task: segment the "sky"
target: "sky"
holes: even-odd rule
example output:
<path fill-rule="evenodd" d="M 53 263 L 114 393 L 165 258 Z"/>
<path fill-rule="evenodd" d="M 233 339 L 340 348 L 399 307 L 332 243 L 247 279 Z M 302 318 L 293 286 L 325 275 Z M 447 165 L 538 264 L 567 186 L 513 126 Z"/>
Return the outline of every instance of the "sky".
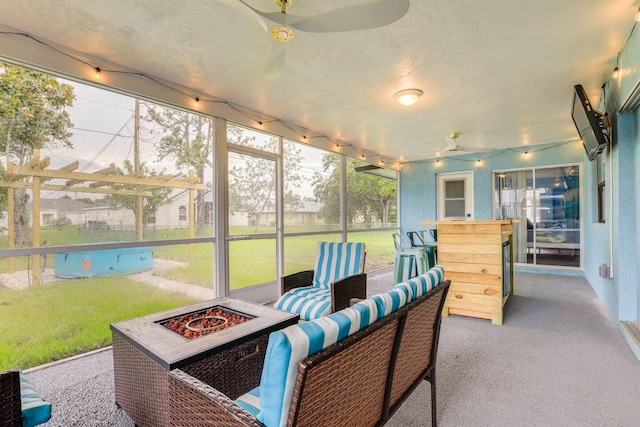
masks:
<path fill-rule="evenodd" d="M 61 79 L 64 83 L 74 86 L 75 100 L 73 106 L 67 110 L 73 125 L 70 130 L 73 134 L 71 140 L 74 148 L 58 147 L 42 150 L 41 157 L 50 157 L 50 169 L 57 169 L 78 160 L 79 166 L 76 172 L 94 172 L 113 164 L 122 166 L 125 158 L 133 162 L 134 120 L 135 102 L 134 98 L 88 85 Z M 178 174 L 172 159 L 159 160 L 154 147 L 162 136 L 158 126 L 147 122 L 142 122 L 140 140 L 141 160 L 158 172 L 164 169 L 166 173 Z M 301 184 L 296 191 L 301 197 L 313 197 L 313 189 L 311 183 L 315 172 L 327 174 L 322 168 L 322 150 L 299 144 L 303 160 L 299 166 L 299 174 L 301 178 Z M 44 192 L 42 197 L 61 197 L 65 194 L 55 192 Z M 77 197 L 91 197 L 83 193 Z"/>

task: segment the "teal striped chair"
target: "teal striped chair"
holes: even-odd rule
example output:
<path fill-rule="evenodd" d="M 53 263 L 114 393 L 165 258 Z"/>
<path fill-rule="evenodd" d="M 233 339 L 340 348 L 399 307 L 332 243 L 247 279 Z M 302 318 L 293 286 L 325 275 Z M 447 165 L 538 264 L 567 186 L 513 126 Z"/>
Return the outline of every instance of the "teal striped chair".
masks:
<path fill-rule="evenodd" d="M 314 270 L 310 270 L 292 274 L 281 278 L 281 296 L 274 305 L 275 308 L 299 314 L 302 320 L 310 320 L 319 318 L 348 307 L 352 298 L 366 299 L 366 276 L 364 272 L 365 256 L 365 243 L 337 242 L 319 242 Z"/>
<path fill-rule="evenodd" d="M 44 423 L 50 419 L 51 415 L 51 404 L 40 398 L 35 391 L 32 385 L 20 370 L 10 370 L 8 371 L 0 372 L 0 426 L 17 427 L 30 427 Z"/>

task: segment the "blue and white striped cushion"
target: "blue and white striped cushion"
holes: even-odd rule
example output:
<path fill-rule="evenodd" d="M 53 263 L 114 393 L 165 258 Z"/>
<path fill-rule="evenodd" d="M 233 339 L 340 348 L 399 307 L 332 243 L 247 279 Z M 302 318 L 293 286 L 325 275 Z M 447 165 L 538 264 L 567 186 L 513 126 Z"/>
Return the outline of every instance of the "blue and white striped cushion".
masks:
<path fill-rule="evenodd" d="M 286 293 L 279 298 L 274 305 L 275 308 L 286 311 L 299 314 L 302 319 L 306 320 L 310 320 L 325 316 L 331 312 L 331 293 L 330 289 L 323 289 L 313 286 L 296 288 Z"/>
<path fill-rule="evenodd" d="M 410 284 L 406 283 L 405 281 L 394 286 L 392 289 L 396 289 L 401 291 L 406 294 L 405 295 L 407 303 L 413 300 L 414 298 L 414 293 L 413 289 Z"/>
<path fill-rule="evenodd" d="M 359 312 L 360 324 L 357 330 L 363 329 L 373 323 L 378 319 L 378 306 L 374 300 L 370 299 L 365 299 L 349 308 Z M 345 311 L 341 310 L 340 312 Z"/>
<path fill-rule="evenodd" d="M 442 266 L 436 265 L 429 270 L 425 273 L 421 275 L 415 277 L 405 282 L 410 285 L 413 291 L 414 295 L 414 299 L 426 293 L 444 280 L 444 270 Z"/>
<path fill-rule="evenodd" d="M 407 300 L 407 295 L 403 290 L 397 289 L 392 289 L 384 293 L 375 295 L 371 297 L 378 307 L 378 319 L 379 319 L 395 311 L 399 308 L 406 304 Z"/>
<path fill-rule="evenodd" d="M 323 300 L 330 299 L 331 295 L 330 289 L 323 289 L 313 286 L 303 287 L 295 288 L 288 292 L 292 295 L 303 297 L 316 300 Z"/>
<path fill-rule="evenodd" d="M 235 401 L 237 404 L 250 413 L 256 418 L 260 411 L 260 388 L 258 387 L 254 389 L 237 398 Z"/>
<path fill-rule="evenodd" d="M 38 396 L 29 380 L 28 380 L 20 370 L 20 386 L 21 400 L 23 423 L 23 427 L 31 427 L 45 422 L 49 420 L 51 416 L 51 404 Z"/>
<path fill-rule="evenodd" d="M 349 276 L 362 273 L 364 269 L 365 243 L 319 242 L 318 246 L 315 266 L 314 271 L 314 285 L 322 288 L 329 289 L 332 283 Z"/>
<path fill-rule="evenodd" d="M 365 300 L 353 306 L 319 319 L 290 326 L 282 330 L 271 333 L 266 353 L 260 387 L 260 411 L 256 418 L 267 426 L 285 426 L 289 410 L 299 361 L 341 340 L 373 322 L 377 317 L 377 309 L 374 302 Z"/>

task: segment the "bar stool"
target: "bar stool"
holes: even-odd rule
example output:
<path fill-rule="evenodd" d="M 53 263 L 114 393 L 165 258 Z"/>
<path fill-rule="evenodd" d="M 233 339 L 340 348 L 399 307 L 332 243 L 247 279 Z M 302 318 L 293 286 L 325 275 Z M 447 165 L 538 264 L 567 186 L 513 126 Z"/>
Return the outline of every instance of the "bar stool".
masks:
<path fill-rule="evenodd" d="M 401 247 L 396 249 L 395 265 L 394 272 L 394 283 L 397 284 L 428 271 L 428 264 L 426 250 L 422 247 Z M 406 280 L 405 277 L 405 266 L 408 262 L 408 270 Z"/>
<path fill-rule="evenodd" d="M 417 232 L 413 231 L 411 232 L 407 232 L 412 247 L 421 247 L 425 249 L 427 257 L 427 267 L 430 268 L 434 267 L 436 264 L 436 260 L 437 242 L 427 242 L 424 235 L 424 231 Z"/>

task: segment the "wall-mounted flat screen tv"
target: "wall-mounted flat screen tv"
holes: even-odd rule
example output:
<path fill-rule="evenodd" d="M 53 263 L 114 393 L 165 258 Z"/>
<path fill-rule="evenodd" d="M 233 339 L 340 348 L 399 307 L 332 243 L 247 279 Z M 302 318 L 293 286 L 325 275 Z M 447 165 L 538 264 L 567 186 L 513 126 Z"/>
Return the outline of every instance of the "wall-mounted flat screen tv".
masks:
<path fill-rule="evenodd" d="M 610 143 L 609 132 L 605 115 L 593 108 L 582 85 L 574 85 L 574 91 L 572 113 L 572 117 L 583 144 L 589 160 L 593 160 L 597 158 Z"/>

